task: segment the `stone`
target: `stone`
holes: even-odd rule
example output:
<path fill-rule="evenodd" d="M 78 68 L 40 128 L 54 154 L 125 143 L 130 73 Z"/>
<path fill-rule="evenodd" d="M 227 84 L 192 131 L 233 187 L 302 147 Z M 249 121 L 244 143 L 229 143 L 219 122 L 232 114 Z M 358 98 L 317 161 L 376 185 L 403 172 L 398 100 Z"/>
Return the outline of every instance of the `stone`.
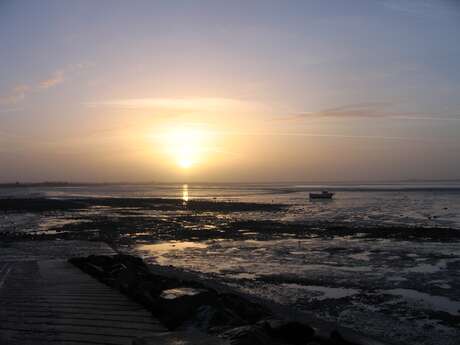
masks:
<path fill-rule="evenodd" d="M 222 334 L 223 337 L 229 340 L 229 345 L 274 345 L 276 344 L 268 333 L 266 328 L 260 325 L 251 325 L 247 326 L 243 326 L 232 329 Z"/>
<path fill-rule="evenodd" d="M 216 300 L 217 294 L 211 290 L 206 290 L 194 295 L 184 295 L 173 299 L 159 298 L 159 314 L 157 315 L 166 326 L 167 328 L 172 330 L 180 326 L 183 322 L 192 318 L 200 306 L 212 303 Z"/>
<path fill-rule="evenodd" d="M 193 320 L 193 325 L 201 330 L 206 331 L 212 333 L 217 333 L 228 330 L 230 328 L 241 326 L 246 324 L 245 320 L 240 317 L 231 310 L 224 308 L 220 308 L 216 306 L 204 305 L 198 308 Z"/>
<path fill-rule="evenodd" d="M 314 329 L 310 326 L 306 324 L 299 322 L 295 321 L 277 320 L 268 320 L 262 323 L 268 328 L 270 334 L 275 338 L 279 339 L 286 343 L 291 344 L 297 345 L 304 344 L 310 340 L 314 337 L 315 333 Z"/>
<path fill-rule="evenodd" d="M 224 308 L 230 310 L 248 323 L 252 324 L 271 316 L 271 312 L 264 307 L 258 304 L 251 302 L 244 298 L 236 294 L 225 293 L 219 295 L 219 301 Z"/>
<path fill-rule="evenodd" d="M 358 345 L 355 343 L 351 342 L 347 340 L 336 330 L 335 330 L 331 332 L 330 339 L 330 344 L 333 345 Z"/>
<path fill-rule="evenodd" d="M 128 269 L 127 269 L 120 271 L 115 277 L 115 287 L 124 293 L 129 295 L 132 293 L 139 283 L 139 278 L 135 271 L 132 271 Z"/>
<path fill-rule="evenodd" d="M 203 289 L 199 289 L 188 287 L 178 287 L 180 288 L 175 288 L 163 290 L 161 293 L 160 298 L 169 299 L 174 299 L 186 296 L 194 296 L 207 291 Z"/>

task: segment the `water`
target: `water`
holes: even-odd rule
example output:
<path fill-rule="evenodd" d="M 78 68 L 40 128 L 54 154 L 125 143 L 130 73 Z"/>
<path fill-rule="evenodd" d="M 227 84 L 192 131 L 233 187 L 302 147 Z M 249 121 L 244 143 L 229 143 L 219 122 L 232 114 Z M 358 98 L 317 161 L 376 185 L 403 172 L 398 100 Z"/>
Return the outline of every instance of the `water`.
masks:
<path fill-rule="evenodd" d="M 141 185 L 112 185 L 69 187 L 48 187 L 0 188 L 0 197 L 44 197 L 61 198 L 84 197 L 145 197 L 178 198 L 185 200 L 204 199 L 288 204 L 292 206 L 288 214 L 283 214 L 281 220 L 310 222 L 323 221 L 342 222 L 357 225 L 405 225 L 440 226 L 460 228 L 460 182 L 443 183 L 399 183 L 377 184 L 331 184 L 327 185 L 313 184 L 167 184 Z M 333 201 L 321 200 L 309 201 L 308 192 L 327 189 L 337 192 Z"/>

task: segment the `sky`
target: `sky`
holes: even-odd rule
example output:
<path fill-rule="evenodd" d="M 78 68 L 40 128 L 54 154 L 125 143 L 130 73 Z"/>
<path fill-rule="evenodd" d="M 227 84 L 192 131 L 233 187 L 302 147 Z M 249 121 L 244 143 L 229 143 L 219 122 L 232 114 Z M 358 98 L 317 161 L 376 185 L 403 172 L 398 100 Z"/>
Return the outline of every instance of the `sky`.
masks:
<path fill-rule="evenodd" d="M 80 182 L 150 181 L 169 182 L 371 181 L 421 179 L 460 179 L 460 2 L 455 0 L 437 0 L 225 1 L 98 1 L 0 0 L 0 182 L 72 181 Z"/>

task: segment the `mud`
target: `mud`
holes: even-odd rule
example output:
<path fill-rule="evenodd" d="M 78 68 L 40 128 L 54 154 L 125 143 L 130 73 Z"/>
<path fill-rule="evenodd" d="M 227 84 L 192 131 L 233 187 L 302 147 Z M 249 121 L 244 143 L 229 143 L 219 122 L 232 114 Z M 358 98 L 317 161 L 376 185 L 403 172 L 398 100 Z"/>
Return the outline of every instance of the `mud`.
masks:
<path fill-rule="evenodd" d="M 193 201 L 151 198 L 82 198 L 69 200 L 56 199 L 42 204 L 27 199 L 1 200 L 0 239 L 4 250 L 21 242 L 21 247 L 32 249 L 34 241 L 50 241 L 50 246 L 71 240 L 104 241 L 119 251 L 140 255 L 148 262 L 165 266 L 171 265 L 221 282 L 244 293 L 273 301 L 303 312 L 310 312 L 327 321 L 331 321 L 398 344 L 456 344 L 460 333 L 459 305 L 460 301 L 460 231 L 454 228 L 434 226 L 373 224 L 336 220 L 293 220 L 292 215 L 298 207 L 290 205 L 213 201 Z"/>

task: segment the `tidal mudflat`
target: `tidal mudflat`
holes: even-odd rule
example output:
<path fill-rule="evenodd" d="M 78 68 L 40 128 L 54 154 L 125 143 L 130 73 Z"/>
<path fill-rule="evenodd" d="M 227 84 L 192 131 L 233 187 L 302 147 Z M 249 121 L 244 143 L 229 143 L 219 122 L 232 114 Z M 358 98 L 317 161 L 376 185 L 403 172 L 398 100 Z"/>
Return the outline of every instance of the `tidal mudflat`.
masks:
<path fill-rule="evenodd" d="M 260 203 L 150 198 L 79 198 L 53 199 L 0 199 L 2 251 L 28 242 L 32 248 L 33 241 L 50 241 L 50 248 L 58 248 L 61 241 L 88 240 L 107 243 L 118 251 L 140 255 L 149 263 L 196 273 L 206 279 L 212 279 L 250 295 L 287 306 L 392 343 L 417 344 L 454 344 L 460 334 L 460 241 L 460 232 L 453 227 L 394 224 L 360 223 L 320 220 L 303 221 L 292 216 L 299 212 L 299 206 L 280 203 Z"/>
<path fill-rule="evenodd" d="M 365 240 L 346 237 L 332 240 L 321 238 L 300 239 L 294 238 L 270 240 L 218 240 L 198 243 L 173 241 L 150 245 L 135 245 L 132 251 L 145 257 L 149 262 L 173 266 L 203 273 L 242 291 L 287 305 L 302 311 L 311 312 L 325 320 L 336 322 L 340 324 L 393 342 L 434 344 L 442 338 L 442 343 L 453 343 L 458 330 L 460 304 L 458 270 L 460 264 L 459 243 L 449 244 L 434 242 L 413 242 L 393 240 Z"/>

